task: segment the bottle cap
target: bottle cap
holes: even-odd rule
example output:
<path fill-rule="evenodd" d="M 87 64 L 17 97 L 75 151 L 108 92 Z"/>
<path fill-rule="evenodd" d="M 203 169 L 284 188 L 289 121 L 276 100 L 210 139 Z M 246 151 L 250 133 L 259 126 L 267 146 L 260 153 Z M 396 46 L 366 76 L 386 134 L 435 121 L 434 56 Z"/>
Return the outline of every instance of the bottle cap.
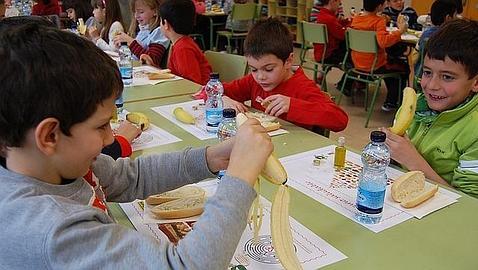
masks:
<path fill-rule="evenodd" d="M 211 78 L 209 79 L 219 79 L 219 73 L 215 72 L 211 72 L 209 77 Z"/>
<path fill-rule="evenodd" d="M 345 137 L 339 137 L 338 140 L 338 145 L 340 146 L 344 146 L 345 144 Z"/>
<path fill-rule="evenodd" d="M 127 45 L 127 42 L 121 42 L 120 44 L 121 46 L 126 45 Z"/>
<path fill-rule="evenodd" d="M 231 108 L 226 108 L 224 109 L 223 110 L 223 117 L 226 118 L 232 118 L 236 117 L 236 113 L 235 109 Z"/>
<path fill-rule="evenodd" d="M 384 132 L 380 131 L 372 131 L 370 137 L 371 141 L 376 142 L 384 142 L 386 138 L 386 134 Z"/>

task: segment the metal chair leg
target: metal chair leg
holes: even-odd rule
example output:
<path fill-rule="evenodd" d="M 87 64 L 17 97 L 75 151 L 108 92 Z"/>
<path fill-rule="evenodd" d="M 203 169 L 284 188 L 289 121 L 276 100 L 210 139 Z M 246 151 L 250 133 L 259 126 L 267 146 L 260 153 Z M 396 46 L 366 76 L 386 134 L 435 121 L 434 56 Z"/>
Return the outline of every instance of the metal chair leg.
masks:
<path fill-rule="evenodd" d="M 378 84 L 375 84 L 375 88 L 371 103 L 370 104 L 368 111 L 367 119 L 365 124 L 365 128 L 369 127 L 368 126 L 369 121 L 373 112 L 375 105 L 376 99 L 380 90 L 381 80 L 383 79 L 379 79 L 378 82 Z"/>
<path fill-rule="evenodd" d="M 337 104 L 339 105 L 341 101 L 342 98 L 345 85 L 348 78 L 348 73 L 345 73 L 345 77 L 342 85 L 340 91 L 339 97 L 337 99 Z"/>

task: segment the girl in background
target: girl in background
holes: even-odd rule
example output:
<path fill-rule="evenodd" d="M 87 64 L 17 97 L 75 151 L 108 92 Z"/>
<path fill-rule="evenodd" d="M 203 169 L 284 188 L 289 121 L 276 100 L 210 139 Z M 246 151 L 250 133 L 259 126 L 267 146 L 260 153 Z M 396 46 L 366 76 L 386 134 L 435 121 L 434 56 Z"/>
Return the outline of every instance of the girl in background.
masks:
<path fill-rule="evenodd" d="M 87 27 L 95 26 L 95 21 L 93 15 L 92 17 L 93 12 L 93 8 L 88 0 L 63 0 L 62 3 L 63 8 L 66 12 L 68 17 L 71 21 L 72 24 L 77 25 L 79 17 L 83 19 Z"/>
<path fill-rule="evenodd" d="M 160 28 L 159 12 L 160 0 L 131 0 L 131 10 L 134 15 L 136 20 L 132 22 L 129 31 L 129 35 L 122 33 L 115 37 L 114 41 L 117 46 L 122 42 L 126 42 L 137 60 L 142 59 L 141 55 L 146 55 L 147 59 L 152 60 L 152 64 L 157 67 L 161 66 L 162 60 L 166 57 L 165 53 L 169 45 L 169 40 L 161 33 Z"/>
<path fill-rule="evenodd" d="M 88 30 L 91 40 L 100 48 L 104 51 L 118 51 L 118 47 L 114 44 L 114 37 L 119 34 L 124 32 L 123 22 L 120 8 L 118 0 L 92 0 L 91 4 L 93 8 L 93 14 L 95 21 L 103 25 L 100 32 L 97 27 L 93 26 L 88 28 Z"/>
<path fill-rule="evenodd" d="M 32 15 L 36 15 L 40 16 L 47 15 L 59 15 L 61 11 L 61 9 L 59 5 L 58 0 L 37 0 L 35 4 L 33 5 L 32 10 Z"/>

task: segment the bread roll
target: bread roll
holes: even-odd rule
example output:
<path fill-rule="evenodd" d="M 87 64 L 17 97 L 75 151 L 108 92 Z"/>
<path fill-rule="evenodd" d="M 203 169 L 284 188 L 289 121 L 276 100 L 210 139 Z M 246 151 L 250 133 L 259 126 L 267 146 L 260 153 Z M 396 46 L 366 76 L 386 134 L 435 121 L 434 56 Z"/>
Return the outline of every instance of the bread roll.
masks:
<path fill-rule="evenodd" d="M 151 80 L 171 79 L 175 77 L 175 75 L 170 73 L 147 73 L 148 79 Z"/>
<path fill-rule="evenodd" d="M 404 174 L 394 181 L 391 188 L 391 195 L 393 200 L 400 203 L 401 206 L 407 208 L 411 208 L 416 206 L 422 203 L 432 197 L 438 191 L 438 187 L 439 186 L 435 185 L 431 188 L 425 188 L 425 177 L 422 171 L 411 171 Z"/>
<path fill-rule="evenodd" d="M 150 205 L 156 205 L 175 200 L 191 197 L 205 197 L 205 190 L 199 187 L 195 186 L 184 186 L 177 189 L 159 194 L 154 195 L 150 196 L 146 199 L 146 203 Z"/>
<path fill-rule="evenodd" d="M 248 118 L 254 118 L 258 120 L 261 124 L 268 132 L 276 130 L 280 128 L 281 126 L 282 125 L 278 122 L 274 120 L 278 119 L 274 116 L 268 115 L 262 112 L 247 112 L 245 113 Z"/>
<path fill-rule="evenodd" d="M 157 217 L 163 219 L 171 219 L 184 218 L 193 216 L 201 214 L 204 210 L 204 205 L 206 200 L 205 197 L 190 197 L 186 198 L 183 198 L 167 202 L 156 206 L 151 209 L 151 213 Z"/>

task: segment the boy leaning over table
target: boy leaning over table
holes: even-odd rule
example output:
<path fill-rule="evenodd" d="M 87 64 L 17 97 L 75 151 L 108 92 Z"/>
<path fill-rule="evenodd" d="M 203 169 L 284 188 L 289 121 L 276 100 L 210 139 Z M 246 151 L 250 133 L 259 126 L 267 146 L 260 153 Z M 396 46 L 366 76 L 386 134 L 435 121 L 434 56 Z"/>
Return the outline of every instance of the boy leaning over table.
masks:
<path fill-rule="evenodd" d="M 277 19 L 270 18 L 256 23 L 249 32 L 244 43 L 244 54 L 247 60 L 251 73 L 241 78 L 228 83 L 224 83 L 224 99 L 225 107 L 232 107 L 239 111 L 243 112 L 247 110 L 243 102 L 251 99 L 252 108 L 263 111 L 267 114 L 277 117 L 308 129 L 312 129 L 316 126 L 337 132 L 346 128 L 348 120 L 347 114 L 331 100 L 330 96 L 320 90 L 316 83 L 305 76 L 302 67 L 292 67 L 293 57 L 293 44 L 292 37 L 288 29 Z"/>
<path fill-rule="evenodd" d="M 232 257 L 245 226 L 249 208 L 256 194 L 252 187 L 273 148 L 269 137 L 257 120 L 248 120 L 239 130 L 235 138 L 213 146 L 158 155 L 142 156 L 134 160 L 127 158 L 115 160 L 99 153 L 102 148 L 114 140 L 109 123 L 117 96 L 121 94 L 123 87 L 120 74 L 115 62 L 92 43 L 71 33 L 31 23 L 12 27 L 0 33 L 0 64 L 4 70 L 0 73 L 0 180 L 2 184 L 0 191 L 0 251 L 1 269 L 226 269 Z M 147 236 L 114 223 L 108 212 L 105 200 L 124 202 L 169 190 L 210 177 L 226 167 L 228 173 L 219 184 L 216 194 L 208 199 L 204 212 L 190 233 L 176 245 Z"/>
<path fill-rule="evenodd" d="M 446 23 L 429 39 L 425 56 L 421 84 L 423 91 L 418 97 L 416 113 L 412 124 L 404 137 L 396 135 L 385 129 L 387 136 L 386 144 L 391 148 L 391 157 L 410 170 L 422 170 L 427 178 L 441 184 L 449 185 L 474 197 L 478 197 L 478 94 L 478 51 L 476 47 L 478 43 L 478 22 L 466 20 L 453 20 Z"/>

